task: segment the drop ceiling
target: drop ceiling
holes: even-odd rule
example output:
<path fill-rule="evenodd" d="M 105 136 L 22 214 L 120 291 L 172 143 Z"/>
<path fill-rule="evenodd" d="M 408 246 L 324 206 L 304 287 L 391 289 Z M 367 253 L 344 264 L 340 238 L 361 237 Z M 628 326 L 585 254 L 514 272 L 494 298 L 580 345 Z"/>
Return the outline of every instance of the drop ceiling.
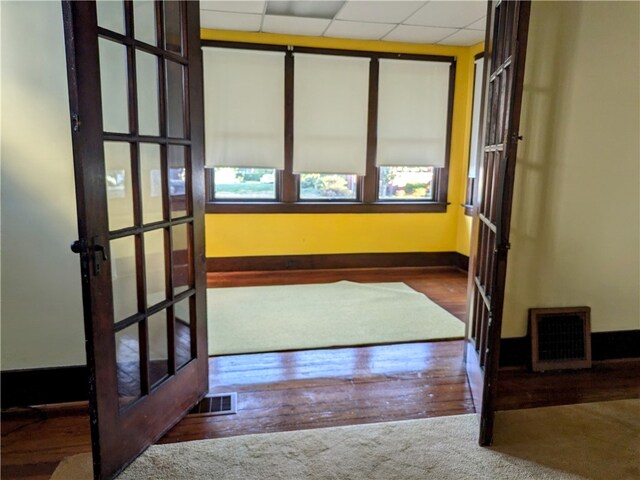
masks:
<path fill-rule="evenodd" d="M 463 1 L 451 0 L 409 1 L 392 1 L 360 0 L 334 1 L 329 0 L 259 1 L 246 0 L 216 1 L 201 0 L 201 24 L 203 28 L 327 37 L 437 44 L 460 46 L 469 46 L 484 40 L 486 0 Z"/>

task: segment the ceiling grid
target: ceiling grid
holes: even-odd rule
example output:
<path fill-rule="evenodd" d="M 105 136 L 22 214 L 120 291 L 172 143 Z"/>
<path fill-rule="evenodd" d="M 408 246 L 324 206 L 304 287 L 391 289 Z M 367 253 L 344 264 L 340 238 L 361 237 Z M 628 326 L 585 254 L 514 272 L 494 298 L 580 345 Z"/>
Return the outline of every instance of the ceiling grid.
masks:
<path fill-rule="evenodd" d="M 484 41 L 486 1 L 482 0 L 461 1 L 455 0 L 407 1 L 349 0 L 343 1 L 321 0 L 270 1 L 247 0 L 202 0 L 201 5 L 201 22 L 203 28 L 327 37 L 437 44 L 459 46 L 468 46 Z"/>

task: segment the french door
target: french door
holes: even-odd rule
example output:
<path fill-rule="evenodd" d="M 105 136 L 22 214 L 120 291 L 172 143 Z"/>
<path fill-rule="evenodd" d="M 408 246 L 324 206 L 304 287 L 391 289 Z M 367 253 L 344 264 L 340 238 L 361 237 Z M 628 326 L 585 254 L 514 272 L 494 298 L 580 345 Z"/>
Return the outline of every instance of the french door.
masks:
<path fill-rule="evenodd" d="M 484 102 L 484 119 L 482 153 L 478 176 L 480 180 L 475 204 L 473 234 L 469 288 L 469 315 L 466 357 L 467 369 L 475 405 L 480 415 L 480 445 L 488 445 L 492 443 L 504 295 L 512 199 L 523 83 L 530 5 L 529 0 L 490 1 L 488 6 L 485 60 L 485 77 L 483 81 Z"/>
<path fill-rule="evenodd" d="M 79 238 L 71 248 L 80 255 L 89 386 L 94 475 L 96 479 L 111 479 L 174 424 L 208 391 L 204 235 L 203 95 L 198 2 L 183 1 L 153 2 L 108 1 L 96 2 L 62 0 L 65 32 L 78 215 Z"/>

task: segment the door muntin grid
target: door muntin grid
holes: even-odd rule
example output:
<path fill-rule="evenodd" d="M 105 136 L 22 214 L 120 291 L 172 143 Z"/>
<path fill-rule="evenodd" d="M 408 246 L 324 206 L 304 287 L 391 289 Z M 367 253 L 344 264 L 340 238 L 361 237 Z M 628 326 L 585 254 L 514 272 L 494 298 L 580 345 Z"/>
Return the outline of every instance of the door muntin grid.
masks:
<path fill-rule="evenodd" d="M 128 407 L 160 385 L 196 356 L 194 336 L 193 205 L 190 189 L 191 161 L 188 102 L 188 62 L 185 56 L 185 29 L 183 4 L 176 2 L 97 2 L 103 116 L 105 165 L 105 192 L 107 196 L 110 241 L 106 253 L 111 262 L 116 375 L 121 408 Z"/>
<path fill-rule="evenodd" d="M 488 92 L 486 105 L 488 122 L 485 135 L 481 173 L 482 177 L 482 189 L 480 193 L 479 212 L 478 250 L 476 255 L 474 295 L 472 302 L 472 315 L 471 336 L 479 353 L 480 363 L 483 367 L 486 360 L 488 331 L 493 322 L 494 298 L 496 283 L 497 256 L 501 241 L 499 212 L 504 186 L 505 169 L 508 161 L 510 115 L 513 104 L 513 87 L 517 28 L 514 27 L 514 21 L 517 17 L 519 8 L 517 2 L 501 2 L 495 6 L 495 19 L 493 25 L 493 38 L 505 39 L 495 43 L 488 66 Z"/>

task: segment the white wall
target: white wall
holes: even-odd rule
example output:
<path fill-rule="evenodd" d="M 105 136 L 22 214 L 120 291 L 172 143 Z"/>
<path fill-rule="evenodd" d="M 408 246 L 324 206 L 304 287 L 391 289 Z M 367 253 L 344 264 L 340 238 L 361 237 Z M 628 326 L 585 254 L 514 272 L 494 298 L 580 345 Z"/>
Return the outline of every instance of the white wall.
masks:
<path fill-rule="evenodd" d="M 68 98 L 61 7 L 59 2 L 13 2 L 1 1 L 1 114 L 2 118 L 1 147 L 1 216 L 2 234 L 1 327 L 2 341 L 1 366 L 2 370 L 85 364 L 79 260 L 69 249 L 69 245 L 77 236 L 75 197 L 68 106 Z"/>
<path fill-rule="evenodd" d="M 640 329 L 640 2 L 542 2 L 534 1 L 532 7 L 524 90 L 521 132 L 525 140 L 519 146 L 512 224 L 512 247 L 508 266 L 503 331 L 503 338 L 526 335 L 528 307 L 540 307 L 587 305 L 592 307 L 592 331 Z"/>

